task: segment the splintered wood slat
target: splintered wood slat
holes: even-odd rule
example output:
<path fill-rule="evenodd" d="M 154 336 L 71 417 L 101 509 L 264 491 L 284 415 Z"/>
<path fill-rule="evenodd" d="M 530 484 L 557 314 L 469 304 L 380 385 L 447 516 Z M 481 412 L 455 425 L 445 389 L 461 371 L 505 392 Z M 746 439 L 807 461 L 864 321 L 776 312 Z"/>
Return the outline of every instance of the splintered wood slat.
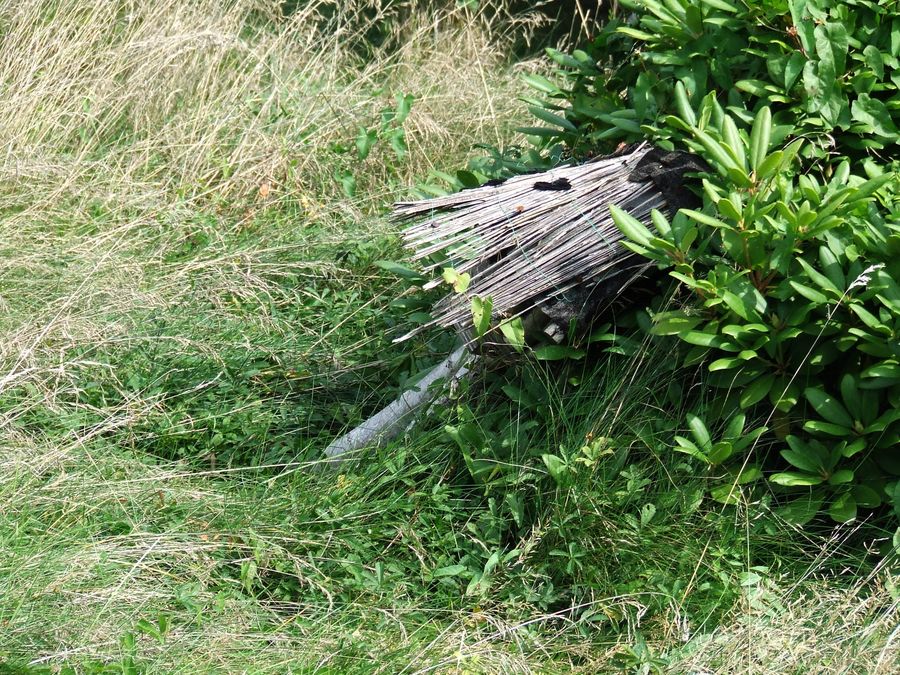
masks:
<path fill-rule="evenodd" d="M 465 294 L 448 296 L 436 304 L 431 321 L 401 339 L 433 325 L 462 328 L 471 321 L 470 300 L 473 296 L 492 299 L 494 314 L 505 319 L 523 313 L 582 284 L 595 283 L 634 255 L 620 244 L 622 236 L 611 217 L 609 207 L 613 203 L 644 223 L 649 223 L 652 209 L 666 210 L 666 200 L 650 180 L 629 180 L 630 173 L 652 147 L 643 144 L 629 154 L 598 159 L 580 165 L 562 166 L 543 173 L 517 176 L 496 185 L 487 185 L 438 198 L 394 204 L 394 217 L 400 221 L 417 221 L 404 232 L 405 245 L 413 251 L 413 260 L 422 260 L 439 253 L 459 272 L 471 273 L 471 281 Z M 442 283 L 438 278 L 425 286 L 429 289 Z M 425 268 L 435 269 L 448 263 L 433 263 Z"/>

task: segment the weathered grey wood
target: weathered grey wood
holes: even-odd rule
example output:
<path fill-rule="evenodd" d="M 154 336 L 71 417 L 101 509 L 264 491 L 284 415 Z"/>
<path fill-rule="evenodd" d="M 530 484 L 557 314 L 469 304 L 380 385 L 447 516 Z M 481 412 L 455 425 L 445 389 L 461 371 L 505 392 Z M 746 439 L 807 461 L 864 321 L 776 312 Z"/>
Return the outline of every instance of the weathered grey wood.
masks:
<path fill-rule="evenodd" d="M 433 320 L 397 340 L 403 340 L 429 326 L 440 325 L 468 335 L 471 322 L 470 303 L 471 297 L 491 298 L 496 319 L 528 314 L 530 320 L 555 340 L 564 334 L 570 320 L 590 319 L 600 305 L 618 295 L 651 266 L 621 245 L 622 235 L 612 220 L 608 206 L 615 204 L 649 226 L 652 209 L 671 213 L 690 201 L 690 193 L 682 187 L 685 172 L 703 170 L 703 165 L 686 153 L 665 153 L 644 143 L 618 156 L 600 158 L 583 164 L 558 167 L 548 172 L 517 176 L 503 181 L 439 198 L 395 204 L 396 219 L 420 221 L 405 230 L 404 239 L 417 261 L 438 253 L 446 254 L 457 271 L 471 273 L 472 280 L 465 295 L 449 295 L 435 306 Z M 329 445 L 324 454 L 330 463 L 339 464 L 364 447 L 383 444 L 403 432 L 438 395 L 437 380 L 464 378 L 474 355 L 464 346 L 457 350 L 393 403 Z M 438 279 L 425 286 L 433 288 L 442 282 Z"/>
<path fill-rule="evenodd" d="M 395 216 L 401 220 L 425 218 L 407 229 L 403 236 L 416 261 L 440 252 L 447 255 L 456 272 L 471 274 L 471 281 L 465 295 L 450 295 L 435 306 L 432 321 L 399 339 L 404 339 L 431 325 L 460 329 L 471 321 L 469 304 L 472 297 L 491 298 L 495 316 L 506 319 L 548 302 L 577 287 L 587 286 L 621 269 L 623 262 L 634 263 L 634 255 L 620 244 L 622 236 L 610 217 L 609 204 L 616 204 L 640 220 L 649 222 L 652 209 L 668 210 L 665 196 L 650 179 L 632 180 L 633 171 L 654 149 L 645 143 L 626 155 L 598 159 L 580 165 L 562 166 L 544 173 L 517 176 L 497 185 L 488 185 L 439 198 L 395 204 Z M 431 288 L 441 283 L 439 278 L 426 286 Z"/>
<path fill-rule="evenodd" d="M 351 458 L 354 452 L 363 448 L 384 445 L 414 424 L 420 412 L 434 400 L 443 389 L 435 384 L 442 379 L 450 380 L 463 378 L 467 374 L 469 366 L 475 357 L 466 346 L 461 346 L 434 368 L 413 387 L 402 394 L 399 398 L 352 430 L 334 441 L 326 448 L 325 455 L 331 464 L 338 464 Z"/>

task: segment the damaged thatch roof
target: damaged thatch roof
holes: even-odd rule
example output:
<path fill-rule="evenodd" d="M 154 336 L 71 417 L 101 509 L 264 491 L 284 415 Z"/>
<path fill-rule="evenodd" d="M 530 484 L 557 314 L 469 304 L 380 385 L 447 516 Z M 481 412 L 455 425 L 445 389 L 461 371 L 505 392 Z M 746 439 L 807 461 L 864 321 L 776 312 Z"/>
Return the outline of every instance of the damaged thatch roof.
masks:
<path fill-rule="evenodd" d="M 609 206 L 613 203 L 649 226 L 651 209 L 673 213 L 691 196 L 682 186 L 683 173 L 703 169 L 698 160 L 684 153 L 666 153 L 644 143 L 625 153 L 576 165 L 562 166 L 544 173 L 523 175 L 443 197 L 394 205 L 397 220 L 422 220 L 405 231 L 404 238 L 416 261 L 436 255 L 443 260 L 426 266 L 428 270 L 451 266 L 459 273 L 469 272 L 472 279 L 464 296 L 450 295 L 435 306 L 430 326 L 463 327 L 471 321 L 468 297 L 492 298 L 494 315 L 509 318 L 575 293 L 578 298 L 586 298 L 585 289 L 596 287 L 627 270 L 645 269 L 645 264 L 619 243 L 623 237 L 612 221 Z M 439 278 L 429 284 L 431 288 L 441 283 Z M 617 290 L 624 284 L 616 280 Z"/>

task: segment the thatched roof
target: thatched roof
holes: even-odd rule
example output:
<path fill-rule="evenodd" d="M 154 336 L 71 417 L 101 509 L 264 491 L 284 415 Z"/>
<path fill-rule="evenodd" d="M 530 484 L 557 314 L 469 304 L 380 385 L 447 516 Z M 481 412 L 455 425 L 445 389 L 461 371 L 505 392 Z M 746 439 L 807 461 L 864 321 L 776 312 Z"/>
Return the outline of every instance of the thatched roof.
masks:
<path fill-rule="evenodd" d="M 518 315 L 577 289 L 593 285 L 637 263 L 633 253 L 619 244 L 622 236 L 612 221 L 609 206 L 615 204 L 649 226 L 651 210 L 674 211 L 683 199 L 682 176 L 687 171 L 703 168 L 688 155 L 662 152 L 645 143 L 623 154 L 596 159 L 582 164 L 562 166 L 543 173 L 522 175 L 443 197 L 394 205 L 396 219 L 420 221 L 405 230 L 404 239 L 415 260 L 425 260 L 436 254 L 445 260 L 427 265 L 428 270 L 451 266 L 459 273 L 469 272 L 472 281 L 464 295 L 450 295 L 435 306 L 431 325 L 460 328 L 471 324 L 470 297 L 492 298 L 494 315 L 505 318 Z M 434 287 L 441 283 L 440 277 L 427 286 Z"/>

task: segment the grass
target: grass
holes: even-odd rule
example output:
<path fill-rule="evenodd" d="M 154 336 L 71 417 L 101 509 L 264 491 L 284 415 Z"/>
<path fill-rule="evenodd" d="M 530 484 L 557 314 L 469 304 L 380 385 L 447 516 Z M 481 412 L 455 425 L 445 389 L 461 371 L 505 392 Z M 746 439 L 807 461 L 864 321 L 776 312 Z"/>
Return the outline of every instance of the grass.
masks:
<path fill-rule="evenodd" d="M 447 352 L 451 338 L 435 334 L 403 347 L 391 345 L 416 297 L 374 261 L 402 256 L 384 207 L 434 170 L 453 171 L 473 156 L 473 142 L 510 143 L 520 115 L 518 72 L 543 68 L 537 61 L 510 65 L 506 55 L 537 21 L 411 4 L 305 2 L 289 17 L 265 2 L 0 2 L 0 135 L 5 147 L 0 206 L 0 671 L 15 672 L 596 672 L 606 670 L 892 672 L 897 659 L 897 591 L 891 567 L 863 549 L 854 530 L 800 536 L 755 503 L 726 508 L 700 500 L 701 481 L 669 449 L 687 372 L 673 371 L 665 347 L 650 345 L 624 355 L 598 354 L 599 366 L 570 370 L 532 366 L 488 373 L 411 436 L 337 475 L 310 470 L 327 441 L 395 395 L 405 382 Z M 354 155 L 360 127 L 376 132 L 376 142 L 364 162 Z M 382 120 L 407 93 L 416 98 L 404 123 Z M 548 475 L 548 453 L 566 462 L 556 481 Z M 445 424 L 466 432 L 458 444 L 442 430 Z"/>

